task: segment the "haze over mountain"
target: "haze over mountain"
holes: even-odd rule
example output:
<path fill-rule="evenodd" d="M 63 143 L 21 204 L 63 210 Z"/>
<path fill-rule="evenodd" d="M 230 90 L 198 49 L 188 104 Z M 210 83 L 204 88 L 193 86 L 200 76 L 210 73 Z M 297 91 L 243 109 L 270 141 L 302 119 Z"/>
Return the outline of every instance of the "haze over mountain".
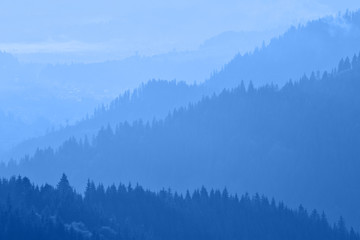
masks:
<path fill-rule="evenodd" d="M 46 118 L 55 125 L 64 124 L 66 119 L 72 123 L 89 113 L 100 104 L 105 104 L 127 90 L 131 90 L 152 79 L 159 79 L 183 81 L 190 83 L 202 81 L 233 58 L 238 52 L 253 49 L 272 36 L 268 34 L 261 34 L 257 32 L 225 32 L 203 43 L 198 49 L 190 51 L 172 51 L 165 54 L 151 56 L 147 57 L 138 55 L 116 61 L 109 61 L 87 64 L 83 63 L 57 64 L 23 63 L 11 54 L 0 52 L 0 76 L 3 80 L 0 90 L 2 94 L 2 103 L 0 107 L 4 112 L 9 112 L 19 117 L 33 120 L 39 117 Z M 65 105 L 64 109 L 56 108 L 56 114 L 52 111 L 56 105 Z"/>
<path fill-rule="evenodd" d="M 59 95 L 60 100 L 46 106 L 50 108 L 50 113 L 55 110 L 59 117 L 66 115 L 73 116 L 71 123 L 75 123 L 74 119 L 84 118 L 87 112 L 91 120 L 85 120 L 69 128 L 54 132 L 44 137 L 32 139 L 21 144 L 9 151 L 3 151 L 2 158 L 7 160 L 13 157 L 17 158 L 27 154 L 32 154 L 38 147 L 57 146 L 66 139 L 72 136 L 79 138 L 86 134 L 90 136 L 109 123 L 113 126 L 119 122 L 126 121 L 131 122 L 138 119 L 149 120 L 163 118 L 167 113 L 175 108 L 199 101 L 203 96 L 210 95 L 214 92 L 218 93 L 225 88 L 236 88 L 243 80 L 246 84 L 251 80 L 256 85 L 271 83 L 282 85 L 291 78 L 295 79 L 304 74 L 310 75 L 311 71 L 329 71 L 337 66 L 339 59 L 347 56 L 351 57 L 360 51 L 358 44 L 360 40 L 360 11 L 334 17 L 329 17 L 310 22 L 303 26 L 291 28 L 283 35 L 278 38 L 274 38 L 269 44 L 251 53 L 243 55 L 238 55 L 219 71 L 212 74 L 207 81 L 199 83 L 195 86 L 179 84 L 179 89 L 173 84 L 165 84 L 161 82 L 152 82 L 139 88 L 136 94 L 127 94 L 112 102 L 110 109 L 92 119 L 90 106 L 94 106 L 101 102 L 110 102 L 111 96 L 115 97 L 117 92 L 123 91 L 124 81 L 119 82 L 119 79 L 127 79 L 133 84 L 153 76 L 170 77 L 183 76 L 187 79 L 196 79 L 188 76 L 206 76 L 215 65 L 210 64 L 211 59 L 222 59 L 216 53 L 224 52 L 230 56 L 230 52 L 235 51 L 238 40 L 243 38 L 241 34 L 229 32 L 207 41 L 197 52 L 175 53 L 147 58 L 135 57 L 128 60 L 93 64 L 81 64 L 48 66 L 38 73 L 39 82 L 48 84 L 46 92 L 54 96 Z M 25 105 L 27 110 L 33 111 L 31 106 Z M 49 116 L 53 116 L 45 110 L 41 110 Z M 57 89 L 52 88 L 49 84 L 53 84 Z M 57 90 L 60 85 L 63 90 Z M 58 105 L 63 108 L 53 108 Z"/>
<path fill-rule="evenodd" d="M 272 82 L 278 84 L 282 85 L 290 79 L 294 79 L 303 74 L 309 74 L 313 71 L 328 71 L 337 64 L 338 60 L 347 56 L 352 56 L 360 51 L 360 46 L 357 44 L 360 40 L 360 11 L 348 13 L 342 16 L 324 18 L 312 21 L 303 26 L 293 27 L 284 34 L 278 38 L 273 39 L 268 46 L 254 52 L 252 54 L 238 55 L 229 63 L 225 66 L 223 70 L 213 76 L 206 84 L 220 92 L 224 88 L 236 87 L 239 83 L 239 79 L 247 81 L 253 81 L 254 84 L 260 85 Z"/>
<path fill-rule="evenodd" d="M 196 240 L 211 239 L 276 240 L 360 240 L 360 147 L 360 0 L 226 0 L 222 1 L 196 0 L 191 1 L 163 0 L 146 1 L 96 0 L 1 0 L 0 8 L 0 239 L 11 240 Z"/>
<path fill-rule="evenodd" d="M 201 98 L 201 94 L 205 94 L 200 86 L 194 85 L 188 85 L 184 82 L 168 81 L 156 81 L 154 80 L 142 85 L 137 89 L 132 92 L 128 91 L 116 98 L 107 106 L 101 106 L 94 111 L 93 115 L 87 116 L 80 121 L 73 125 L 65 126 L 59 129 L 55 129 L 51 130 L 43 136 L 31 138 L 7 149 L 2 152 L 1 159 L 6 162 L 12 158 L 18 159 L 27 154 L 31 155 L 39 148 L 45 148 L 49 146 L 56 147 L 60 145 L 66 140 L 71 137 L 81 139 L 86 136 L 90 137 L 96 134 L 103 126 L 108 125 L 115 126 L 121 122 L 131 122 L 140 119 L 144 121 L 151 121 L 155 119 L 163 119 L 172 109 L 184 106 L 191 102 L 198 102 Z M 9 126 L 12 132 L 14 127 Z M 4 141 L 7 139 L 5 134 Z"/>
<path fill-rule="evenodd" d="M 79 0 L 75 1 L 68 0 L 58 1 L 37 0 L 30 2 L 26 0 L 3 0 L 0 4 L 0 33 L 0 49 L 22 56 L 42 53 L 45 59 L 48 54 L 53 54 L 52 63 L 62 54 L 69 56 L 66 62 L 77 61 L 85 62 L 94 61 L 115 60 L 132 56 L 136 52 L 145 56 L 156 55 L 169 52 L 174 48 L 180 51 L 186 51 L 193 50 L 207 39 L 226 31 L 245 31 L 272 32 L 274 36 L 284 31 L 293 24 L 304 23 L 310 20 L 322 17 L 360 8 L 360 2 L 353 0 L 344 0 L 340 2 L 336 0 L 278 0 L 271 1 L 263 0 L 246 0 L 242 1 L 226 0 L 221 2 L 200 0 L 192 1 L 171 1 L 155 0 L 150 2 L 143 0 L 132 2 L 112 0 L 94 1 Z"/>
<path fill-rule="evenodd" d="M 320 78 L 314 74 L 297 82 L 290 82 L 280 89 L 271 84 L 257 89 L 251 84 L 245 89 L 244 85 L 230 91 L 224 91 L 219 95 L 205 98 L 197 104 L 178 109 L 163 120 L 155 121 L 150 124 L 145 122 L 121 123 L 114 129 L 106 127 L 99 131 L 95 138 L 77 141 L 73 138 L 63 143 L 58 150 L 46 149 L 37 151 L 33 157 L 24 157 L 18 165 L 11 163 L 0 170 L 1 175 L 6 176 L 21 174 L 28 176 L 38 182 L 55 182 L 58 175 L 65 171 L 73 183 L 81 190 L 87 177 L 109 184 L 119 181 L 143 182 L 145 186 L 154 189 L 161 188 L 165 183 L 176 190 L 184 190 L 203 185 L 218 188 L 225 186 L 231 191 L 240 192 L 259 192 L 282 199 L 292 206 L 302 203 L 312 208 L 324 209 L 332 219 L 343 215 L 352 226 L 358 226 L 360 222 L 359 215 L 353 210 L 359 208 L 360 196 L 356 190 L 359 179 L 359 149 L 360 115 L 358 109 L 360 102 L 360 57 L 356 56 L 352 61 L 346 59 L 339 62 L 338 71 L 326 73 Z"/>

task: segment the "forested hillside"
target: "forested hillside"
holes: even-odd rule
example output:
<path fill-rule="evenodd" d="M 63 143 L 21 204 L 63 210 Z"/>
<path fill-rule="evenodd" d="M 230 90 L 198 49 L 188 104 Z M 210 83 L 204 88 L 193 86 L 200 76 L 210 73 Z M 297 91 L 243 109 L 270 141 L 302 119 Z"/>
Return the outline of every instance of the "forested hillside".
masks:
<path fill-rule="evenodd" d="M 200 85 L 189 85 L 184 82 L 152 80 L 147 83 L 142 85 L 133 91 L 128 91 L 113 100 L 110 104 L 101 106 L 96 109 L 93 114 L 85 117 L 80 121 L 73 125 L 69 125 L 49 132 L 43 136 L 30 138 L 12 147 L 11 150 L 3 151 L 2 156 L 0 153 L 0 159 L 7 161 L 12 158 L 18 159 L 27 154 L 31 155 L 35 153 L 36 149 L 49 147 L 56 148 L 69 138 L 74 137 L 79 140 L 87 136 L 91 137 L 97 134 L 101 127 L 109 125 L 114 127 L 121 122 L 132 122 L 141 119 L 144 121 L 152 121 L 156 119 L 164 119 L 173 109 L 188 105 L 189 103 L 199 101 L 206 93 Z M 11 134 L 5 132 L 4 138 Z M 9 130 L 15 129 L 10 127 Z"/>
<path fill-rule="evenodd" d="M 63 172 L 67 173 L 77 187 L 81 188 L 88 177 L 110 184 L 116 181 L 144 182 L 146 187 L 159 188 L 165 185 L 178 190 L 183 190 L 202 185 L 220 188 L 226 185 L 231 191 L 244 192 L 259 192 L 282 199 L 291 205 L 305 204 L 311 207 L 325 209 L 331 217 L 343 215 L 354 225 L 360 224 L 359 215 L 353 210 L 359 207 L 360 195 L 356 190 L 359 179 L 360 137 L 360 113 L 358 107 L 360 103 L 360 61 L 357 55 L 352 61 L 342 60 L 339 65 L 339 71 L 324 74 L 321 78 L 313 74 L 296 82 L 290 82 L 280 89 L 272 85 L 256 88 L 250 84 L 246 89 L 244 85 L 230 91 L 224 91 L 219 95 L 202 99 L 200 103 L 176 110 L 164 120 L 149 122 L 120 123 L 116 128 L 106 127 L 99 131 L 96 137 L 79 141 L 73 138 L 62 144 L 57 151 L 50 148 L 37 151 L 33 157 L 24 157 L 18 165 L 14 163 L 1 167 L 0 174 L 9 176 L 15 174 L 27 175 L 38 182 L 55 182 L 57 176 Z"/>
<path fill-rule="evenodd" d="M 270 44 L 251 53 L 242 55 L 238 54 L 234 59 L 224 66 L 223 70 L 213 75 L 205 84 L 210 88 L 216 91 L 220 91 L 226 88 L 236 87 L 241 80 L 248 81 L 252 80 L 255 85 L 259 86 L 273 82 L 282 86 L 290 79 L 296 79 L 303 74 L 309 74 L 313 71 L 329 71 L 343 56 L 352 56 L 355 52 L 359 52 L 360 48 L 357 43 L 360 41 L 360 11 L 355 12 L 349 12 L 342 16 L 330 17 L 324 18 L 309 22 L 303 26 L 293 27 L 284 34 L 271 40 Z"/>
<path fill-rule="evenodd" d="M 56 187 L 48 185 L 38 186 L 32 184 L 28 178 L 15 177 L 0 180 L 0 195 L 6 197 L 0 199 L 0 238 L 8 240 L 42 240 L 55 239 L 68 240 L 99 239 L 103 240 L 122 239 L 144 240 L 201 239 L 214 239 L 283 240 L 296 239 L 319 240 L 356 240 L 360 239 L 359 235 L 352 230 L 348 230 L 342 218 L 334 225 L 329 224 L 324 213 L 320 214 L 315 210 L 308 212 L 302 205 L 296 210 L 289 209 L 282 202 L 278 203 L 263 196 L 257 194 L 252 197 L 246 194 L 239 197 L 228 193 L 226 189 L 222 190 L 208 190 L 204 188 L 181 195 L 170 190 L 162 190 L 158 192 L 153 192 L 145 189 L 138 185 L 134 186 L 120 184 L 107 187 L 88 181 L 84 195 L 76 193 L 70 185 L 67 178 L 64 174 Z"/>
<path fill-rule="evenodd" d="M 37 101 L 33 102 L 36 97 L 32 94 L 39 91 L 39 87 L 29 93 L 33 97 L 28 97 L 23 104 L 24 94 L 16 97 L 16 106 L 24 106 L 20 111 L 29 115 L 40 112 L 45 113 L 53 119 L 69 119 L 71 127 L 47 134 L 43 137 L 29 140 L 2 154 L 2 159 L 6 161 L 11 158 L 18 158 L 26 154 L 33 154 L 37 147 L 56 147 L 67 138 L 75 135 L 78 139 L 85 134 L 89 134 L 100 130 L 99 126 L 126 121 L 130 122 L 140 119 L 146 120 L 154 118 L 160 119 L 180 105 L 185 106 L 191 102 L 195 103 L 205 95 L 210 96 L 214 93 L 219 93 L 224 89 L 230 89 L 239 86 L 242 80 L 247 85 L 251 80 L 255 86 L 274 83 L 281 86 L 291 78 L 296 80 L 305 73 L 310 76 L 311 71 L 331 71 L 340 59 L 346 56 L 352 56 L 360 50 L 357 43 L 360 42 L 360 11 L 325 18 L 310 22 L 305 25 L 291 28 L 287 32 L 256 51 L 245 54 L 239 54 L 219 71 L 216 71 L 206 79 L 197 79 L 198 85 L 190 85 L 185 87 L 183 83 L 177 84 L 151 81 L 147 84 L 142 85 L 136 90 L 137 94 L 133 95 L 128 93 L 122 94 L 110 104 L 104 104 L 106 111 L 101 110 L 97 112 L 96 120 L 92 120 L 92 107 L 102 102 L 108 102 L 120 93 L 120 85 L 125 81 L 140 77 L 144 83 L 150 79 L 143 75 L 144 69 L 151 68 L 152 64 L 160 65 L 164 63 L 163 68 L 170 72 L 175 69 L 166 67 L 168 57 L 163 58 L 159 56 L 152 58 L 154 62 L 138 57 L 129 60 L 126 64 L 114 62 L 48 66 L 31 75 L 35 78 L 34 82 L 39 82 L 46 86 L 43 96 Z M 238 37 L 233 34 L 225 34 L 226 38 L 220 42 L 236 45 Z M 189 67 L 175 66 L 182 72 L 197 72 L 196 64 Z M 87 112 L 91 121 L 84 119 L 79 123 L 74 123 L 74 119 L 80 119 Z M 130 77 L 122 75 L 121 69 L 137 73 Z M 169 61 L 178 62 L 180 55 L 172 53 Z M 212 40 L 201 47 L 208 49 L 203 51 L 212 51 Z M 161 75 L 162 71 L 157 71 L 160 75 L 148 75 L 158 79 L 164 79 L 167 75 Z M 62 101 L 56 101 L 47 95 L 55 96 Z M 215 49 L 218 49 L 220 45 L 215 38 Z M 4 96 L 13 95 L 12 91 L 7 91 Z M 22 83 L 25 76 L 21 76 L 18 82 Z M 190 58 L 191 53 L 187 53 L 186 57 Z M 194 82 L 185 78 L 185 82 Z M 146 107 L 142 107 L 140 103 L 145 103 Z M 230 45 L 231 50 L 236 48 Z"/>
<path fill-rule="evenodd" d="M 0 1 L 0 129 L 0 240 L 360 240 L 360 0 L 279 0 L 175 1 L 63 0 L 59 1 L 39 0 Z"/>

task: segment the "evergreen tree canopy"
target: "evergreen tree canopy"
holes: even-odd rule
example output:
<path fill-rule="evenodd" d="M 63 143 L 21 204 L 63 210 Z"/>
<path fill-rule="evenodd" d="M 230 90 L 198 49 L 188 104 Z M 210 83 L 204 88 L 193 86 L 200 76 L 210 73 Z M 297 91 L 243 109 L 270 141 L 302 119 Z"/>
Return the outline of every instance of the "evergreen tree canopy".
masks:
<path fill-rule="evenodd" d="M 201 185 L 218 188 L 226 186 L 233 192 L 259 192 L 282 199 L 292 207 L 302 203 L 312 208 L 325 209 L 333 220 L 343 214 L 352 226 L 360 226 L 360 215 L 352 210 L 360 207 L 360 194 L 353 190 L 358 188 L 360 165 L 360 111 L 360 73 L 359 56 L 354 56 L 350 69 L 340 69 L 331 73 L 313 73 L 310 78 L 305 76 L 298 81 L 291 81 L 282 88 L 272 85 L 256 88 L 251 85 L 245 88 L 243 84 L 238 88 L 205 98 L 199 103 L 175 110 L 164 120 L 148 122 L 139 120 L 132 123 L 124 122 L 118 124 L 116 128 L 104 126 L 91 141 L 81 141 L 71 138 L 65 142 L 56 150 L 50 148 L 38 150 L 33 157 L 24 157 L 19 164 L 11 163 L 7 166 L 0 167 L 0 173 L 4 176 L 19 174 L 28 176 L 40 183 L 48 182 L 55 184 L 58 176 L 65 172 L 80 190 L 88 178 L 110 184 L 116 181 L 144 182 L 148 188 L 158 189 L 166 185 L 181 192 Z"/>
<path fill-rule="evenodd" d="M 71 189 L 71 203 L 68 202 L 68 198 L 62 194 L 62 190 L 59 186 L 65 181 L 68 188 L 65 174 L 63 175 L 57 188 L 47 185 L 37 186 L 30 183 L 29 179 L 20 177 L 0 180 L 0 239 L 13 240 L 43 239 L 88 240 L 143 239 L 170 240 L 174 239 L 189 240 L 210 239 L 288 240 L 298 239 L 305 240 L 360 240 L 359 235 L 353 230 L 348 231 L 342 218 L 333 227 L 329 224 L 324 214 L 320 215 L 314 210 L 310 215 L 302 205 L 296 210 L 289 209 L 282 203 L 278 203 L 258 194 L 251 197 L 247 194 L 239 197 L 229 194 L 227 190 L 208 190 L 204 187 L 191 193 L 187 192 L 186 197 L 170 190 L 163 190 L 156 192 L 152 192 L 137 185 L 133 187 L 121 184 L 105 187 L 101 184 L 96 185 L 90 180 L 83 197 Z"/>

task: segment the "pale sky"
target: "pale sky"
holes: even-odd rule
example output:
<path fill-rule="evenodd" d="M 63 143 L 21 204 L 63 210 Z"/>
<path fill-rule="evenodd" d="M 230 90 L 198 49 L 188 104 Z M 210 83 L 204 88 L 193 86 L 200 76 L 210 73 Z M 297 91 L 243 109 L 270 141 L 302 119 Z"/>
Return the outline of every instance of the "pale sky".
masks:
<path fill-rule="evenodd" d="M 332 15 L 347 10 L 357 10 L 360 6 L 360 0 L 221 0 L 135 0 L 131 1 L 113 0 L 0 0 L 0 50 L 18 53 L 79 52 L 94 51 L 105 52 L 115 51 L 123 55 L 131 55 L 136 51 L 144 55 L 149 55 L 169 51 L 173 49 L 183 50 L 196 48 L 205 40 L 224 31 L 272 31 L 276 34 L 291 26 L 327 15 Z"/>

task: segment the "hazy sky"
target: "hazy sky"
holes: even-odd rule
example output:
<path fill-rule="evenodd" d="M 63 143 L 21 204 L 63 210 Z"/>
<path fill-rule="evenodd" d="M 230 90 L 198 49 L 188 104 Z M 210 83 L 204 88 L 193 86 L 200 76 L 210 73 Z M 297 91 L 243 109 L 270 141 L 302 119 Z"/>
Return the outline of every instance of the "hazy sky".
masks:
<path fill-rule="evenodd" d="M 335 14 L 340 11 L 360 9 L 360 0 L 221 0 L 150 0 L 136 0 L 130 1 L 114 0 L 0 0 L 0 49 L 16 53 L 58 52 L 115 51 L 122 55 L 130 55 L 137 51 L 141 54 L 151 54 L 168 51 L 175 48 L 180 50 L 195 48 L 206 39 L 225 31 L 272 31 L 276 33 L 286 29 L 289 25 L 300 23 L 329 14 Z"/>

